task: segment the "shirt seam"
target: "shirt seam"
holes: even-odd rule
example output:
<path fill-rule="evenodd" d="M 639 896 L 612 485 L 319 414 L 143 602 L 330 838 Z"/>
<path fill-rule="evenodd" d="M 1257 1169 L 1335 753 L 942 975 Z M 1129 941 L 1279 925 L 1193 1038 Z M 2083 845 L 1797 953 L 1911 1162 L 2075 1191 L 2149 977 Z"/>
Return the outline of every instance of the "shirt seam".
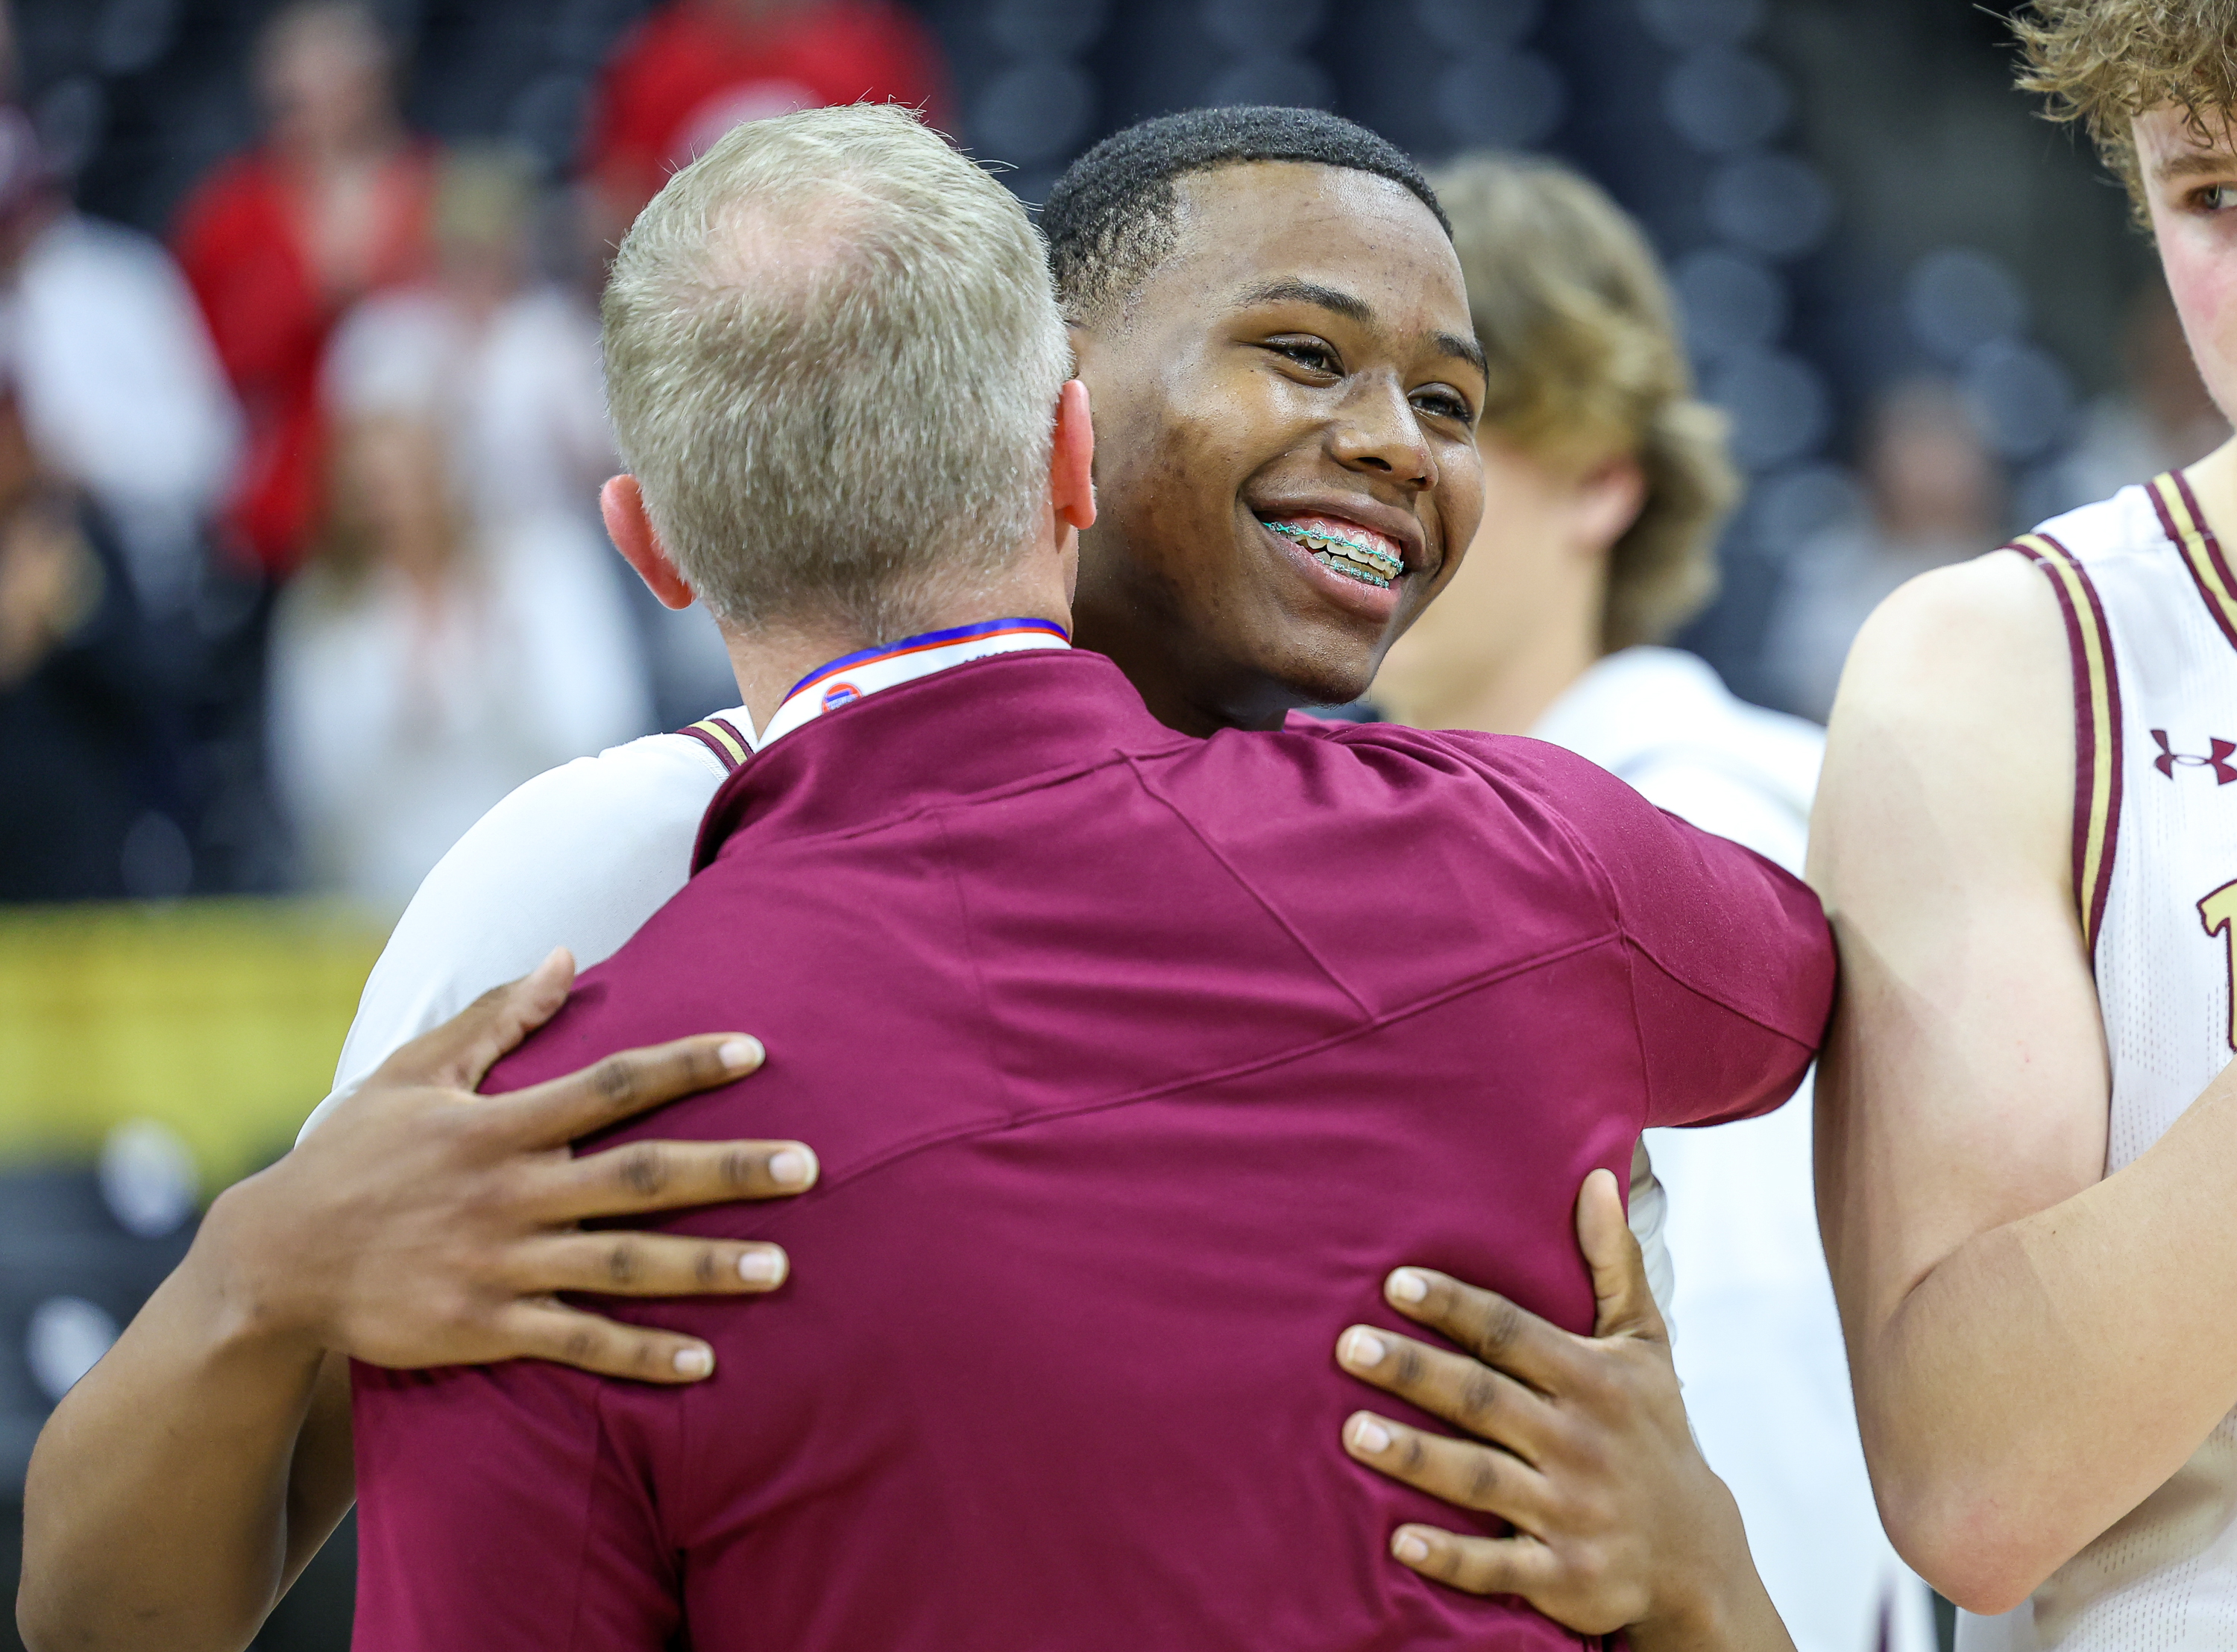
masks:
<path fill-rule="evenodd" d="M 1631 1023 L 1646 1098 L 1640 1116 L 1640 1128 L 1643 1130 L 1660 1111 L 1656 1070 L 1647 1054 L 1640 1004 L 1637 960 L 1643 958 L 1672 982 L 1767 1033 L 1798 1043 L 1792 1034 L 1683 977 L 1630 928 L 1615 879 L 1594 850 L 1561 813 L 1548 810 L 1547 818 L 1600 882 L 1604 898 L 1628 953 L 1627 976 L 1632 1010 Z"/>
<path fill-rule="evenodd" d="M 1141 766 L 1146 760 L 1169 759 L 1178 754 L 1170 749 L 1120 747 L 1094 760 L 1056 773 L 1041 773 L 975 793 L 920 804 L 901 813 L 855 826 L 790 836 L 789 842 L 849 841 L 921 821 L 935 821 L 947 842 L 943 816 L 953 808 L 1057 787 L 1117 765 L 1128 766 L 1145 793 L 1177 815 L 1202 844 L 1204 840 L 1182 813 L 1151 786 Z M 1612 918 L 1611 931 L 1569 950 L 1542 956 L 1548 963 L 1613 938 L 1648 960 L 1673 984 L 1767 1033 L 1807 1049 L 1810 1043 L 1679 972 L 1628 925 L 1612 873 L 1565 816 L 1548 807 L 1547 817 L 1596 879 L 1603 905 Z M 1434 1006 L 1448 997 L 1503 977 L 1498 971 L 1479 977 L 1409 1005 L 1377 1015 L 1279 916 L 1268 909 L 1275 922 L 1295 941 L 1319 971 L 1369 1019 L 1343 1036 L 1358 1036 L 1396 1019 Z M 1650 1102 L 1653 1096 L 1652 1069 L 1646 1064 L 1639 1012 L 1635 973 L 1631 983 L 1633 1034 L 1639 1043 L 1642 1072 L 1647 1072 Z M 1208 843 L 1205 850 L 1264 909 L 1266 903 Z M 1110 1099 L 1092 1105 L 1115 1104 L 1150 1097 L 1145 1094 Z M 1518 971 L 1535 966 L 1541 960 L 1535 958 L 1504 967 Z M 1201 1076 L 1201 1083 L 1232 1074 L 1224 1070 Z M 982 1015 L 987 1003 L 974 960 L 974 981 L 980 986 Z M 1321 1046 L 1313 1044 L 1296 1050 L 1300 1056 Z M 1735 843 L 1732 846 L 1752 856 L 1756 852 Z M 1250 1071 L 1251 1063 L 1231 1071 Z M 1277 1061 L 1290 1057 L 1278 1056 L 1264 1059 Z M 725 843 L 737 839 L 735 830 Z M 1641 798 L 1643 806 L 1657 807 Z M 1656 812 L 1673 819 L 1667 811 Z M 1195 1077 L 1179 1083 L 1200 1082 Z"/>
<path fill-rule="evenodd" d="M 940 817 L 953 809 L 1022 796 L 1069 784 L 1114 766 L 1134 764 L 1137 756 L 1131 749 L 1115 749 L 1102 757 L 1058 772 L 1039 773 L 975 791 L 950 794 L 915 803 L 901 812 L 852 825 L 789 832 L 783 839 L 786 846 L 849 841 Z M 742 821 L 724 838 L 724 846 L 741 837 L 754 822 Z"/>
<path fill-rule="evenodd" d="M 1315 965 L 1323 977 L 1349 1000 L 1360 1014 L 1373 1017 L 1372 1006 L 1338 973 L 1290 919 L 1204 833 L 1194 819 L 1154 783 L 1132 753 L 1121 754 L 1142 793 L 1171 813 L 1221 868 Z"/>
<path fill-rule="evenodd" d="M 569 1652 L 583 1652 L 584 1617 L 587 1602 L 588 1555 L 597 1525 L 592 1509 L 597 1498 L 599 1458 L 607 1441 L 606 1397 L 603 1389 L 593 1387 L 591 1405 L 592 1430 L 591 1468 L 580 1496 L 584 1512 L 579 1524 L 580 1534 L 576 1561 L 569 1574 L 573 1590 L 566 1645 Z"/>
<path fill-rule="evenodd" d="M 1546 819 L 1561 833 L 1575 854 L 1590 867 L 1599 881 L 1603 901 L 1613 919 L 1615 932 L 1628 944 L 1654 964 L 1668 978 L 1709 1002 L 1774 1036 L 1809 1047 L 1808 1042 L 1681 974 L 1630 927 L 1613 877 L 1586 839 L 1546 793 L 1534 791 L 1531 795 L 1544 806 Z M 1348 745 L 1363 737 L 1370 737 L 1377 725 L 1322 724 L 1310 730 L 1299 731 Z M 1668 811 L 1640 796 L 1641 803 L 1690 833 L 1718 838 Z M 1768 859 L 1731 839 L 1722 839 L 1770 865 Z"/>
<path fill-rule="evenodd" d="M 1778 1026 L 1679 971 L 1629 926 L 1613 877 L 1596 853 L 1564 817 L 1549 810 L 1547 818 L 1561 831 L 1602 884 L 1605 900 L 1613 914 L 1616 929 L 1627 944 L 1646 958 L 1674 984 L 1763 1030 L 1805 1047 L 1814 1047 L 1784 1027 Z M 1715 838 L 1771 866 L 1767 859 L 1734 840 L 1703 830 L 1641 798 L 1642 803 L 1692 833 Z M 1634 1026 L 1638 1023 L 1634 1003 Z"/>
<path fill-rule="evenodd" d="M 1008 1077 L 994 1041 L 994 1019 L 990 1010 L 991 1001 L 973 939 L 974 921 L 963 881 L 957 871 L 957 859 L 949 836 L 945 808 L 929 812 L 930 824 L 939 833 L 947 875 L 957 905 L 959 940 L 970 971 L 977 1001 L 984 1068 L 994 1076 L 1006 1107 L 1010 1102 Z"/>
<path fill-rule="evenodd" d="M 686 1534 L 703 1530 L 707 1511 L 699 1504 L 699 1456 L 690 1449 L 693 1413 L 702 1393 L 697 1385 L 685 1385 L 678 1397 L 675 1425 L 676 1463 L 681 1465 L 676 1497 L 661 1508 L 657 1528 L 676 1571 L 675 1606 L 678 1625 L 689 1644 L 690 1611 L 686 1596 L 690 1549 Z"/>
<path fill-rule="evenodd" d="M 1033 1112 L 942 1126 L 895 1143 L 873 1157 L 838 1175 L 824 1176 L 813 1192 L 769 1212 L 770 1225 L 755 1227 L 757 1234 L 773 1231 L 790 1214 L 901 1161 L 927 1150 L 980 1136 L 1143 1103 L 1293 1063 L 1336 1048 L 1486 989 L 1627 939 L 1620 931 L 1601 931 L 1554 949 L 1502 964 L 1327 1036 L 1264 1055 L 1128 1091 Z"/>

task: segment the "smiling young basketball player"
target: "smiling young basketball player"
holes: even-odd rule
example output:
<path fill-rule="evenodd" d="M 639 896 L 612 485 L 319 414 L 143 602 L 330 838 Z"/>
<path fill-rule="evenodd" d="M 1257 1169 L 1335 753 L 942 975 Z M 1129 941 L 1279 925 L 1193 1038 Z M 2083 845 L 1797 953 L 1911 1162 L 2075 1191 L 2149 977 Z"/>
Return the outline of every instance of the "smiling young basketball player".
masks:
<path fill-rule="evenodd" d="M 1819 1077 L 1819 1209 L 1849 1342 L 1860 1424 L 1881 1509 L 1899 1550 L 1968 1616 L 1961 1648 L 2237 1647 L 2237 1227 L 2227 1214 L 2237 1153 L 2231 963 L 2237 951 L 2237 792 L 2221 760 L 2237 737 L 2237 575 L 2223 544 L 2237 526 L 2237 445 L 2045 523 L 2001 553 L 1924 576 L 1890 598 L 1857 642 L 1836 705 L 1811 839 L 1812 866 L 1844 947 L 1843 1009 Z M 2223 0 L 2042 0 L 2022 22 L 2029 84 L 2087 123 L 2147 220 L 2200 372 L 2224 413 L 2237 406 L 2237 13 Z"/>

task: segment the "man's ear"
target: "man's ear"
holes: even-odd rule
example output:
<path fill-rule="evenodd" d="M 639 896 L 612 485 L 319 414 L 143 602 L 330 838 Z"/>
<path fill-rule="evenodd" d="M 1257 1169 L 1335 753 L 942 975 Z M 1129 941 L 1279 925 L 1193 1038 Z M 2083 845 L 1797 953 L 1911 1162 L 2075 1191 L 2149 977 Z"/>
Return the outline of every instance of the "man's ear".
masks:
<path fill-rule="evenodd" d="M 650 521 L 637 480 L 625 473 L 609 479 L 601 490 L 600 504 L 604 524 L 613 544 L 660 602 L 671 609 L 687 609 L 696 600 L 693 589 L 669 558 Z"/>
<path fill-rule="evenodd" d="M 1089 395 L 1086 384 L 1074 378 L 1061 387 L 1056 411 L 1049 482 L 1052 508 L 1060 530 L 1085 530 L 1094 523 L 1097 513 L 1092 473 L 1094 442 Z"/>

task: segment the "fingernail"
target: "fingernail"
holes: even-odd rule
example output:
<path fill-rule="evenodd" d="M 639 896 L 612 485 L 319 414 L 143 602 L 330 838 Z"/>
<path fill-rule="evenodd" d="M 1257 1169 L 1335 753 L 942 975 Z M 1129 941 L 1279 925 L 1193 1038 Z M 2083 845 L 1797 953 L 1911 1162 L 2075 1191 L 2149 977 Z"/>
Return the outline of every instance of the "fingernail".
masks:
<path fill-rule="evenodd" d="M 1387 1450 L 1392 1443 L 1392 1438 L 1388 1430 L 1370 1418 L 1363 1415 L 1355 1418 L 1352 1426 L 1352 1443 L 1356 1449 L 1372 1454 L 1379 1454 Z"/>
<path fill-rule="evenodd" d="M 1429 1545 L 1415 1534 L 1402 1530 L 1394 1536 L 1392 1548 L 1395 1557 L 1404 1562 L 1417 1563 L 1426 1561 L 1429 1555 Z"/>
<path fill-rule="evenodd" d="M 739 1257 L 737 1267 L 741 1278 L 749 1283 L 773 1285 L 781 1281 L 787 1273 L 788 1259 L 782 1251 L 772 1248 L 745 1251 Z"/>
<path fill-rule="evenodd" d="M 674 1356 L 674 1367 L 678 1375 L 693 1378 L 704 1377 L 711 1372 L 713 1363 L 711 1350 L 703 1346 L 680 1348 Z"/>
<path fill-rule="evenodd" d="M 717 1049 L 718 1058 L 726 1069 L 735 1071 L 746 1071 L 756 1069 L 765 1061 L 766 1050 L 759 1040 L 749 1036 L 742 1036 L 725 1042 Z"/>
<path fill-rule="evenodd" d="M 816 1161 L 812 1151 L 803 1146 L 783 1149 L 772 1155 L 767 1163 L 767 1171 L 772 1181 L 781 1186 L 805 1186 L 813 1180 L 816 1172 Z"/>
<path fill-rule="evenodd" d="M 1387 1346 L 1382 1339 L 1363 1328 L 1354 1328 L 1346 1333 L 1340 1353 L 1344 1362 L 1356 1366 L 1371 1367 L 1379 1364 L 1389 1352 Z"/>
<path fill-rule="evenodd" d="M 1423 1275 L 1411 1269 L 1400 1269 L 1390 1274 L 1387 1286 L 1388 1293 L 1393 1300 L 1409 1304 L 1418 1304 L 1425 1300 L 1429 1293 L 1429 1282 Z"/>

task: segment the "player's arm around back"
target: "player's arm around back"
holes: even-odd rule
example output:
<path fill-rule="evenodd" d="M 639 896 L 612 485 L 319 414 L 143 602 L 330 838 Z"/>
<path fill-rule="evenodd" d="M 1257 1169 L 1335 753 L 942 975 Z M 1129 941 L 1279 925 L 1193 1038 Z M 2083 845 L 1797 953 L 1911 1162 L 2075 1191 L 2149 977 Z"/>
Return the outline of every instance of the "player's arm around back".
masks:
<path fill-rule="evenodd" d="M 1844 964 L 1839 1004 L 1817 1088 L 1818 1203 L 1848 1343 L 1861 1432 L 1883 1517 L 1899 1551 L 1943 1594 L 1978 1613 L 2007 1610 L 2178 1468 L 2237 1398 L 2237 1321 L 2198 1309 L 2237 1288 L 2237 1240 L 2222 1192 L 2237 1176 L 2237 1087 L 2217 1084 L 2157 1148 L 2104 1179 L 2108 1087 L 2106 1049 L 2070 880 L 2075 762 L 2074 688 L 2063 623 L 2048 582 L 2014 554 L 1925 575 L 1890 598 L 1858 639 L 1835 708 L 1811 842 L 1811 873 L 1831 912 Z"/>
<path fill-rule="evenodd" d="M 577 1157 L 569 1142 L 676 1096 L 743 1077 L 762 1058 L 751 1037 L 722 1033 L 622 1054 L 537 1087 L 483 1100 L 472 1093 L 491 1064 L 564 1002 L 573 970 L 564 953 L 396 1053 L 297 1150 L 215 1201 L 186 1259 L 48 1421 L 29 1468 L 18 1624 L 31 1652 L 238 1652 L 349 1506 L 354 1492 L 348 1358 L 408 1368 L 539 1357 L 615 1376 L 683 1383 L 710 1373 L 712 1352 L 700 1340 L 617 1322 L 558 1301 L 559 1291 L 668 1295 L 767 1290 L 783 1280 L 786 1259 L 774 1246 L 577 1227 L 587 1218 L 800 1193 L 815 1179 L 815 1155 L 799 1142 L 635 1142 Z"/>

